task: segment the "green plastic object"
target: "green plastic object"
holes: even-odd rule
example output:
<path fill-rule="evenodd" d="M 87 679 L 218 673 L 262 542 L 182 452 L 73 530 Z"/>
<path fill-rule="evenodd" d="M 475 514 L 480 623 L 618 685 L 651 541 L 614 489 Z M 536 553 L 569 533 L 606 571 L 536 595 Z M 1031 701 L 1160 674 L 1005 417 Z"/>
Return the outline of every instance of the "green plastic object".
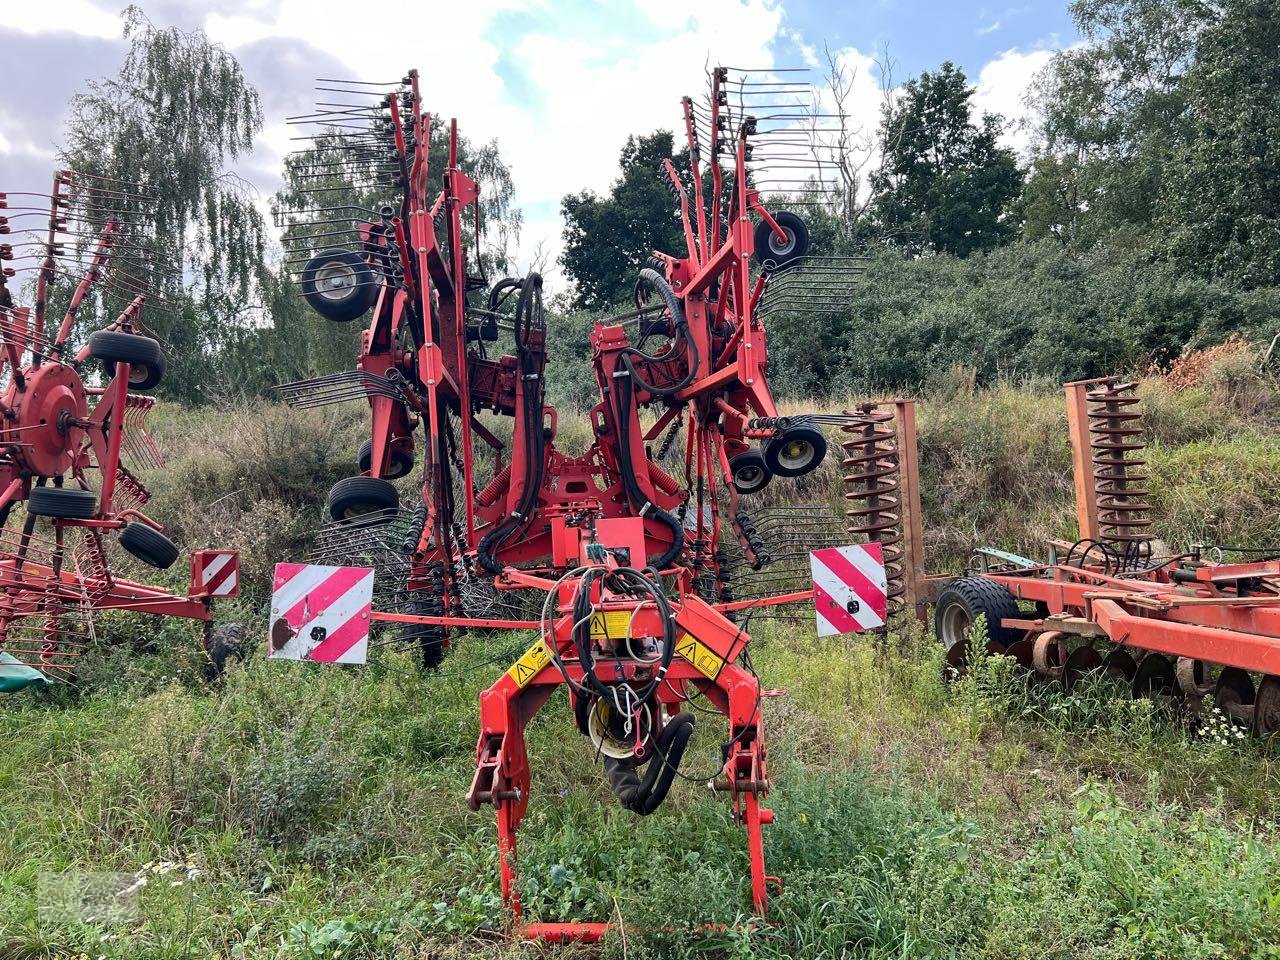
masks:
<path fill-rule="evenodd" d="M 23 664 L 11 655 L 0 652 L 0 693 L 15 693 L 34 684 L 47 684 L 51 682 L 42 672 Z"/>

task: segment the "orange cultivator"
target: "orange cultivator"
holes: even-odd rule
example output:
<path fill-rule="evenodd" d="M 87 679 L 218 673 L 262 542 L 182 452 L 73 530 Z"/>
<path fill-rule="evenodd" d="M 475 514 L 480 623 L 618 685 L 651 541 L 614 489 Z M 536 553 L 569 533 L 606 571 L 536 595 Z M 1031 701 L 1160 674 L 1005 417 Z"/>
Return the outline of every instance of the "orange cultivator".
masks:
<path fill-rule="evenodd" d="M 1034 673 L 1070 688 L 1088 674 L 1104 675 L 1137 696 L 1163 696 L 1195 708 L 1206 695 L 1231 720 L 1265 738 L 1280 732 L 1280 552 L 1202 543 L 1168 555 L 1159 554 L 1148 503 L 1141 413 L 1134 383 L 1106 378 L 1069 383 L 1065 386 L 1080 539 L 1051 545 L 1047 564 L 986 547 L 977 551 L 978 563 L 961 578 L 923 576 L 918 520 L 905 525 L 913 546 L 906 552 L 903 579 L 911 588 L 915 610 L 921 615 L 925 599 L 935 600 L 935 626 L 952 670 L 963 671 L 970 653 L 970 629 L 979 617 L 985 618 L 989 652 L 1012 657 Z M 857 439 L 847 441 L 846 495 L 875 505 L 874 517 L 897 519 L 897 486 L 918 490 L 913 434 L 893 440 L 882 419 L 868 417 L 864 428 L 851 427 Z M 854 526 L 875 527 L 860 521 L 865 511 L 853 510 Z M 901 513 L 919 516 L 918 498 Z M 856 455 L 879 442 L 875 456 Z"/>

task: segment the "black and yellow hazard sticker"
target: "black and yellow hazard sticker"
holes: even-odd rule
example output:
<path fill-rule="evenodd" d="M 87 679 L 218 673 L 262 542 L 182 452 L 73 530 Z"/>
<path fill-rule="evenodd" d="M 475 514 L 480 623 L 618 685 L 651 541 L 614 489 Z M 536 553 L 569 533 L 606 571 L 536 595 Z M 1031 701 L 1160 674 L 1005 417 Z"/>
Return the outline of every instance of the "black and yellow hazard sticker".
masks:
<path fill-rule="evenodd" d="M 592 639 L 626 639 L 631 621 L 632 612 L 625 610 L 612 610 L 594 614 L 590 623 L 590 635 Z"/>
<path fill-rule="evenodd" d="M 675 652 L 710 680 L 715 680 L 724 665 L 724 660 L 707 646 L 686 633 L 677 641 Z"/>
<path fill-rule="evenodd" d="M 540 639 L 532 646 L 511 666 L 507 672 L 520 688 L 527 686 L 544 668 L 552 662 L 552 655 L 544 640 Z"/>

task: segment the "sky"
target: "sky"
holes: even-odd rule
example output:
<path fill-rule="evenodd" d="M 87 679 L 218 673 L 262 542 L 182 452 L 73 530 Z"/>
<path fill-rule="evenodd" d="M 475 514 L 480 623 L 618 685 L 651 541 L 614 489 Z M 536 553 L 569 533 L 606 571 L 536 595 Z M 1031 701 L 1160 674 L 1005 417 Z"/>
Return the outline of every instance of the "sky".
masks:
<path fill-rule="evenodd" d="M 1009 121 L 1008 144 L 1026 149 L 1024 90 L 1053 52 L 1077 40 L 1064 0 L 972 4 L 955 0 L 692 0 L 465 0 L 391 0 L 367 7 L 334 0 L 140 0 L 139 5 L 155 25 L 200 29 L 235 54 L 262 96 L 266 125 L 251 156 L 242 158 L 235 169 L 258 189 L 263 209 L 279 183 L 280 160 L 298 131 L 283 124 L 284 117 L 309 111 L 317 76 L 386 82 L 417 66 L 426 100 L 439 116 L 457 116 L 462 134 L 479 141 L 496 140 L 513 176 L 524 221 L 516 260 L 522 268 L 537 256 L 554 259 L 560 248 L 560 199 L 569 192 L 606 190 L 617 173 L 617 156 L 628 134 L 678 127 L 680 96 L 705 90 L 705 67 L 716 64 L 755 69 L 820 65 L 829 50 L 853 80 L 852 119 L 872 131 L 879 117 L 882 79 L 875 63 L 889 53 L 893 85 L 949 59 L 966 70 L 982 109 L 1000 113 Z M 120 33 L 120 0 L 12 0 L 0 21 L 0 189 L 47 192 L 69 97 L 91 79 L 114 74 L 126 48 Z"/>

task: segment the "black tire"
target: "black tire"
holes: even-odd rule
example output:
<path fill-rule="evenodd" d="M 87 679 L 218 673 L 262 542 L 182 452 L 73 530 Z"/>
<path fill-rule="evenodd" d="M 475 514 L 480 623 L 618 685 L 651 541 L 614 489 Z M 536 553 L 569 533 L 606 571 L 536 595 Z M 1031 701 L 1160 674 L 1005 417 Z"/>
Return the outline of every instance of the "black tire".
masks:
<path fill-rule="evenodd" d="M 121 530 L 119 540 L 121 546 L 134 557 L 149 565 L 162 569 L 167 569 L 175 563 L 179 555 L 179 549 L 168 537 L 146 524 L 138 521 L 131 521 Z"/>
<path fill-rule="evenodd" d="M 953 581 L 940 595 L 935 608 L 935 634 L 947 649 L 966 639 L 969 629 L 981 614 L 986 616 L 987 637 L 1002 650 L 1020 638 L 1020 631 L 1000 626 L 1004 619 L 1018 618 L 1020 614 L 1016 601 L 1011 593 L 999 583 L 982 577 L 970 576 Z"/>
<path fill-rule="evenodd" d="M 96 331 L 88 337 L 88 348 L 91 356 L 103 362 L 108 379 L 115 375 L 115 364 L 122 362 L 130 364 L 129 388 L 136 390 L 150 390 L 162 381 L 166 371 L 166 361 L 159 343 L 150 337 L 114 331 Z"/>
<path fill-rule="evenodd" d="M 309 260 L 301 275 L 302 294 L 310 306 L 325 319 L 337 322 L 347 322 L 357 319 L 368 311 L 376 301 L 378 285 L 372 269 L 361 254 L 347 250 L 335 248 L 320 252 Z"/>
<path fill-rule="evenodd" d="M 214 628 L 206 634 L 205 651 L 209 661 L 205 669 L 206 679 L 211 682 L 223 676 L 230 659 L 243 660 L 245 655 L 246 629 L 239 623 L 227 623 Z"/>
<path fill-rule="evenodd" d="M 28 510 L 31 514 L 58 519 L 90 519 L 95 516 L 97 509 L 97 496 L 91 491 L 68 487 L 43 486 L 30 488 L 27 500 Z"/>
<path fill-rule="evenodd" d="M 362 476 L 346 478 L 334 485 L 329 494 L 327 506 L 329 514 L 333 520 L 344 523 L 385 523 L 393 518 L 399 506 L 399 496 L 394 486 L 386 480 Z"/>
<path fill-rule="evenodd" d="M 413 468 L 414 462 L 412 455 L 398 447 L 392 447 L 390 457 L 390 471 L 383 475 L 383 479 L 392 480 L 401 478 L 409 474 Z M 358 455 L 358 468 L 363 472 L 369 472 L 372 464 L 372 440 L 365 440 L 360 448 Z"/>
<path fill-rule="evenodd" d="M 733 457 L 729 462 L 729 467 L 733 486 L 738 493 L 748 495 L 759 493 L 772 480 L 772 475 L 765 463 L 765 459 L 758 449 L 750 449 Z"/>
<path fill-rule="evenodd" d="M 438 668 L 443 661 L 447 649 L 445 631 L 443 627 L 433 625 L 407 624 L 399 631 L 397 638 L 399 642 L 416 650 L 423 670 L 431 670 Z M 439 598 L 422 596 L 412 598 L 403 611 L 408 614 L 424 616 L 439 616 L 443 614 L 443 605 Z"/>
<path fill-rule="evenodd" d="M 756 226 L 754 237 L 755 245 L 754 257 L 760 265 L 772 269 L 781 268 L 806 255 L 809 248 L 809 234 L 805 222 L 797 215 L 788 211 L 780 211 L 771 215 L 788 236 L 787 243 L 780 242 L 769 223 L 763 220 Z"/>
<path fill-rule="evenodd" d="M 779 436 L 766 441 L 763 447 L 763 459 L 768 470 L 774 475 L 784 477 L 796 477 L 804 475 L 817 468 L 824 460 L 827 450 L 827 441 L 821 431 L 809 426 L 796 426 L 785 431 Z"/>

